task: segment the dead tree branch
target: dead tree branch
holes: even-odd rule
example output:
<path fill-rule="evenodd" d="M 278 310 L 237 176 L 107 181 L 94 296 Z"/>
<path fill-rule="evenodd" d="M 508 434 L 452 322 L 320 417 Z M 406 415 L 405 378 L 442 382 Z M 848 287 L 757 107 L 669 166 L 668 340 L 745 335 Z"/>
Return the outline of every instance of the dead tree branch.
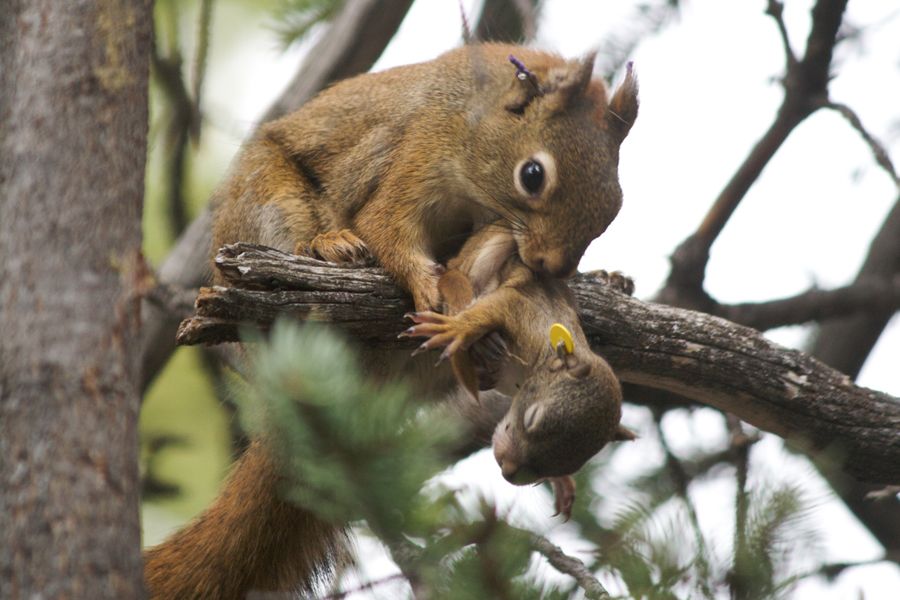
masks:
<path fill-rule="evenodd" d="M 671 258 L 672 266 L 667 283 L 659 295 L 659 300 L 668 304 L 706 310 L 713 302 L 702 289 L 711 246 L 762 171 L 794 129 L 828 100 L 829 71 L 833 52 L 847 0 L 819 0 L 812 10 L 812 26 L 807 42 L 805 55 L 799 61 L 792 53 L 785 37 L 786 73 L 783 82 L 785 93 L 780 107 L 771 125 L 722 190 L 696 231 L 675 250 Z M 767 12 L 773 16 L 781 32 L 783 28 L 777 3 L 770 3 Z"/>
<path fill-rule="evenodd" d="M 812 289 L 792 297 L 758 303 L 746 303 L 730 305 L 719 305 L 713 313 L 734 322 L 763 331 L 781 326 L 801 324 L 813 321 L 824 321 L 831 318 L 864 313 L 891 313 L 900 310 L 900 273 L 894 277 L 863 279 L 846 286 L 830 290 Z"/>
<path fill-rule="evenodd" d="M 534 549 L 546 558 L 551 565 L 559 571 L 573 577 L 585 593 L 585 598 L 600 600 L 610 600 L 611 597 L 608 592 L 580 559 L 565 554 L 562 549 L 540 535 L 521 530 L 523 534 L 528 536 Z"/>
<path fill-rule="evenodd" d="M 801 352 L 780 347 L 756 331 L 706 314 L 640 301 L 615 292 L 589 276 L 581 276 L 570 283 L 579 305 L 583 327 L 594 349 L 610 361 L 622 381 L 673 392 L 733 414 L 759 428 L 789 439 L 811 454 L 829 459 L 855 478 L 885 484 L 900 483 L 900 400 L 856 385 L 849 378 Z M 181 324 L 177 338 L 181 344 L 214 343 L 238 340 L 240 327 L 248 323 L 265 330 L 281 315 L 328 321 L 364 343 L 384 347 L 411 346 L 408 340 L 398 341 L 395 335 L 405 327 L 403 315 L 412 304 L 381 269 L 334 265 L 249 244 L 238 244 L 222 248 L 215 262 L 233 287 L 204 288 L 197 300 L 197 314 Z"/>

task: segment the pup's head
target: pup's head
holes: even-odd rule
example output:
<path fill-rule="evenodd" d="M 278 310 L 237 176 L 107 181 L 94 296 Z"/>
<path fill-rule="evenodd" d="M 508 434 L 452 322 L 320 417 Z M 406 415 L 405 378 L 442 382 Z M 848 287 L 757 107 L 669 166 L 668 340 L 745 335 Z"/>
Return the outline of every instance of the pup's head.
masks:
<path fill-rule="evenodd" d="M 526 378 L 504 419 L 498 424 L 493 437 L 493 451 L 505 479 L 517 485 L 529 484 L 547 477 L 558 477 L 575 473 L 610 441 L 634 439 L 634 435 L 620 425 L 622 396 L 620 384 L 606 361 L 587 349 L 576 352 L 569 337 L 569 346 L 564 340 L 557 345 L 556 355 L 538 367 Z"/>

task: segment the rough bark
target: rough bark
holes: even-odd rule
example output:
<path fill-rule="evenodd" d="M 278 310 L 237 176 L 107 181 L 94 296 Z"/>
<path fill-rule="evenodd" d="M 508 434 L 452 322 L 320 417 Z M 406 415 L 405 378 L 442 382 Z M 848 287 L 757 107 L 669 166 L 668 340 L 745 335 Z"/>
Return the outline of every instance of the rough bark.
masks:
<path fill-rule="evenodd" d="M 580 306 L 581 322 L 594 349 L 606 357 L 624 382 L 666 390 L 734 414 L 749 423 L 797 443 L 820 460 L 829 460 L 857 479 L 887 484 L 900 483 L 900 401 L 885 394 L 857 386 L 847 377 L 803 353 L 779 347 L 754 330 L 706 314 L 641 301 L 619 294 L 586 275 L 570 283 Z M 179 331 L 179 343 L 214 343 L 238 340 L 240 324 L 251 323 L 265 330 L 282 314 L 328 321 L 369 344 L 408 345 L 414 342 L 396 340 L 396 333 L 405 328 L 403 315 L 411 306 L 408 299 L 379 268 L 332 265 L 254 245 L 238 244 L 223 248 L 215 262 L 232 287 L 205 288 L 197 299 L 197 315 L 185 321 Z"/>
<path fill-rule="evenodd" d="M 824 322 L 819 328 L 809 352 L 827 364 L 855 378 L 895 311 L 887 310 L 870 310 L 863 314 Z M 860 521 L 884 547 L 888 555 L 900 556 L 900 522 L 896 497 L 876 502 L 867 496 L 876 489 L 872 486 L 847 478 L 830 463 L 816 462 L 816 467 Z M 872 241 L 868 255 L 856 278 L 857 283 L 865 282 L 875 278 L 900 277 L 900 201 L 898 201 L 888 215 L 880 230 Z"/>
<path fill-rule="evenodd" d="M 0 463 L 0 596 L 18 598 L 136 598 L 142 595 L 136 425 L 139 407 L 137 345 L 133 344 L 139 321 L 139 288 L 143 281 L 140 226 L 147 131 L 147 89 L 151 26 L 150 0 L 3 1 L 0 22 L 0 157 Z"/>
<path fill-rule="evenodd" d="M 411 0 L 357 0 L 347 3 L 338 15 L 328 32 L 309 54 L 312 59 L 305 62 L 285 91 L 266 112 L 261 122 L 273 120 L 297 109 L 324 87 L 336 81 L 368 70 L 373 65 L 397 30 L 411 4 Z M 212 201 L 180 238 L 159 269 L 158 280 L 165 285 L 196 289 L 208 281 L 210 256 L 212 252 L 211 227 L 214 202 Z M 171 313 L 157 306 L 144 302 L 141 388 L 144 392 L 167 362 L 175 348 L 174 335 L 183 315 Z"/>

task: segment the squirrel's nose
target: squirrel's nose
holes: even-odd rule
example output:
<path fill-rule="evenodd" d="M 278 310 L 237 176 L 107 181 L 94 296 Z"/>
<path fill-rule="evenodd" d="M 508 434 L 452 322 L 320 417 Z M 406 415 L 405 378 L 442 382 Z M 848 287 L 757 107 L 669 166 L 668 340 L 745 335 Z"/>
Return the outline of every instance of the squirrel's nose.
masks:
<path fill-rule="evenodd" d="M 536 273 L 556 278 L 565 278 L 571 275 L 577 267 L 577 259 L 573 259 L 569 257 L 562 251 L 547 251 L 537 253 L 530 257 L 530 260 L 524 260 L 527 266 Z"/>
<path fill-rule="evenodd" d="M 498 461 L 503 476 L 508 482 L 513 482 L 519 469 L 519 464 L 508 459 L 499 459 Z"/>

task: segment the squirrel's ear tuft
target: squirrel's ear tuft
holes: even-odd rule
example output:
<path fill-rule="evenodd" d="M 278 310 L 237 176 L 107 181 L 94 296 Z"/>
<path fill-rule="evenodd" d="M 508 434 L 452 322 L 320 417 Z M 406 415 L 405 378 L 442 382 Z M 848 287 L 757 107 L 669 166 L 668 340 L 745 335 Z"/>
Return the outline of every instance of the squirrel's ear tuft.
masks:
<path fill-rule="evenodd" d="M 627 136 L 637 116 L 639 103 L 638 96 L 638 83 L 633 67 L 633 62 L 628 62 L 625 79 L 616 90 L 606 110 L 604 117 L 610 130 L 614 133 L 619 143 Z"/>
<path fill-rule="evenodd" d="M 618 425 L 613 438 L 614 441 L 633 441 L 638 438 L 637 434 L 628 429 L 621 425 Z"/>
<path fill-rule="evenodd" d="M 592 77 L 596 53 L 591 52 L 582 59 L 567 62 L 563 67 L 551 70 L 548 76 L 548 80 L 545 86 L 546 91 L 543 100 L 544 106 L 552 113 L 564 110 L 568 107 L 577 99 L 583 96 L 589 87 Z"/>

